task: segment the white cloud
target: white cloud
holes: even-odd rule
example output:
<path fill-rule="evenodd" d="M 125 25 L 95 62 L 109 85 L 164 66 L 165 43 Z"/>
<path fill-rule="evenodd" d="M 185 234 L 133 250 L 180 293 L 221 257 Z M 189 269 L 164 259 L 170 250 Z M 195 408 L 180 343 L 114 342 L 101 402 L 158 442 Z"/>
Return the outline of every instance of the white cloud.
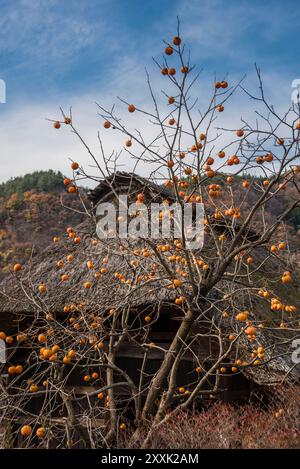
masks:
<path fill-rule="evenodd" d="M 126 58 L 128 62 L 128 69 L 121 79 L 117 73 L 108 86 L 99 93 L 68 98 L 56 103 L 47 101 L 36 103 L 27 103 L 18 108 L 5 113 L 1 128 L 1 141 L 0 180 L 4 181 L 12 176 L 21 175 L 35 170 L 50 169 L 60 170 L 65 174 L 70 174 L 68 158 L 78 161 L 86 168 L 93 163 L 78 139 L 70 131 L 70 127 L 64 126 L 56 131 L 45 118 L 59 118 L 58 105 L 62 104 L 65 112 L 71 104 L 73 108 L 74 123 L 90 146 L 95 155 L 100 155 L 97 134 L 99 129 L 103 140 L 107 156 L 114 149 L 118 151 L 123 147 L 124 136 L 111 129 L 105 130 L 102 125 L 103 121 L 97 115 L 98 110 L 94 102 L 96 100 L 108 108 L 115 102 L 117 102 L 117 113 L 133 132 L 136 127 L 143 131 L 146 141 L 150 141 L 155 131 L 147 119 L 136 113 L 132 115 L 127 112 L 126 106 L 118 102 L 114 97 L 116 93 L 140 107 L 153 110 L 153 106 L 150 100 L 145 84 L 145 75 L 135 73 L 139 65 Z M 252 122 L 255 117 L 253 111 L 257 106 L 255 102 L 250 102 L 239 90 L 236 95 L 225 107 L 225 111 L 218 116 L 218 121 L 213 125 L 228 128 L 238 128 L 240 124 L 240 118 L 251 118 Z M 266 76 L 267 90 L 273 102 L 277 103 L 280 110 L 286 109 L 291 103 L 289 99 L 289 83 L 280 77 L 270 74 Z M 194 94 L 200 96 L 199 106 L 205 103 L 212 88 L 212 83 L 208 74 L 201 78 L 200 84 L 195 87 Z M 133 168 L 134 160 L 125 152 L 120 161 L 124 169 L 129 170 Z M 153 88 L 160 90 L 164 81 L 157 72 L 153 80 Z M 143 164 L 138 167 L 137 171 L 146 176 L 151 169 Z M 166 99 L 160 97 L 158 101 L 162 104 L 163 114 L 169 110 L 165 103 Z M 255 81 L 253 76 L 247 81 L 253 89 Z M 96 169 L 90 168 L 90 174 L 98 175 Z M 171 95 L 171 89 L 168 84 L 166 87 Z"/>

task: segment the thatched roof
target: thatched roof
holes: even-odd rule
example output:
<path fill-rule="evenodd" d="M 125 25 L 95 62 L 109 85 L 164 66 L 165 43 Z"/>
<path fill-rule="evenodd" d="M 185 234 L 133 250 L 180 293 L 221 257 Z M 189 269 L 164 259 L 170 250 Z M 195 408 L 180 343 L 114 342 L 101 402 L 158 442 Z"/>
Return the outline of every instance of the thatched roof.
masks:
<path fill-rule="evenodd" d="M 100 200 L 101 202 L 111 198 L 113 192 L 118 193 L 127 194 L 135 198 L 139 191 L 140 192 L 144 193 L 147 200 L 152 202 L 159 201 L 164 199 L 175 200 L 174 193 L 165 186 L 153 182 L 136 174 L 132 173 L 117 171 L 105 179 L 94 189 L 88 192 L 88 196 L 93 206 L 97 205 Z"/>
<path fill-rule="evenodd" d="M 156 280 L 147 282 L 132 295 L 130 284 L 122 283 L 115 277 L 115 273 L 122 272 L 125 278 L 134 280 L 135 270 L 129 263 L 133 258 L 130 253 L 126 251 L 126 242 L 123 242 L 125 251 L 120 253 L 119 242 L 114 240 L 104 241 L 97 240 L 95 233 L 95 226 L 92 220 L 88 220 L 77 227 L 76 232 L 81 238 L 80 244 L 75 244 L 73 240 L 67 238 L 50 246 L 40 255 L 34 258 L 21 276 L 11 274 L 0 286 L 0 307 L 1 311 L 21 313 L 41 309 L 56 312 L 61 312 L 66 304 L 76 303 L 82 303 L 88 300 L 89 308 L 101 310 L 116 307 L 121 300 L 126 302 L 126 297 L 131 306 L 145 301 L 150 302 L 157 301 L 161 298 L 171 298 L 172 294 L 169 290 L 161 289 Z M 150 270 L 154 259 L 141 258 L 139 273 Z M 107 273 L 103 274 L 100 279 L 95 280 L 95 273 L 102 268 L 107 268 Z M 38 286 L 43 283 L 47 286 L 47 292 L 39 293 Z M 95 268 L 90 271 L 87 267 L 87 260 L 92 260 Z M 68 274 L 69 281 L 61 282 L 61 274 Z M 89 290 L 83 287 L 83 282 L 91 282 L 92 286 Z M 56 266 L 59 260 L 64 260 L 64 267 L 60 269 Z M 109 265 L 103 264 L 103 259 L 109 255 Z M 74 261 L 68 263 L 67 256 L 74 255 Z M 142 244 L 137 242 L 136 247 Z"/>
<path fill-rule="evenodd" d="M 175 290 L 169 288 L 170 282 L 165 273 L 154 267 L 155 258 L 142 255 L 145 250 L 150 249 L 146 240 L 123 241 L 120 250 L 120 240 L 114 239 L 102 241 L 96 237 L 94 211 L 92 210 L 89 218 L 76 228 L 76 234 L 82 238 L 78 245 L 67 235 L 60 241 L 51 245 L 41 254 L 32 258 L 31 262 L 19 273 L 10 273 L 0 285 L 0 329 L 18 329 L 18 321 L 23 318 L 30 318 L 46 311 L 62 314 L 66 305 L 74 304 L 93 312 L 100 314 L 112 308 L 138 308 L 149 305 L 163 304 L 175 307 L 174 300 L 177 295 Z M 280 338 L 281 345 L 284 338 L 292 336 L 286 331 L 265 328 L 259 331 L 257 341 L 267 349 L 266 355 L 270 360 L 267 366 L 244 367 L 243 372 L 252 379 L 260 384 L 273 384 L 279 382 L 288 373 L 295 378 L 300 375 L 300 371 L 291 361 L 292 348 L 288 340 L 286 346 L 277 346 L 278 341 L 276 335 Z M 119 172 L 102 182 L 97 188 L 90 192 L 90 198 L 94 207 L 101 201 L 111 200 L 115 192 L 127 193 L 136 197 L 136 193 L 142 191 L 151 201 L 172 200 L 174 195 L 167 188 L 152 183 L 141 177 Z M 213 309 L 207 319 L 219 322 L 221 330 L 225 333 L 232 330 L 231 320 L 225 321 L 220 312 L 228 306 L 218 298 L 218 310 Z M 264 283 L 267 287 L 271 274 L 280 268 L 271 259 L 263 268 Z M 266 306 L 253 298 L 251 306 L 262 321 L 266 316 Z M 248 299 L 239 294 L 235 284 L 236 291 L 235 300 L 241 309 L 250 309 Z M 242 356 L 248 357 L 253 346 L 246 338 L 240 344 Z M 233 289 L 234 282 L 223 280 L 218 284 L 218 290 Z M 44 283 L 47 288 L 46 292 L 40 293 L 37 286 Z M 104 268 L 108 270 L 96 279 L 94 274 Z M 263 259 L 265 255 L 263 248 L 259 248 L 257 256 Z M 87 260 L 93 260 L 94 269 L 88 269 Z M 68 281 L 61 281 L 61 274 L 68 274 Z M 136 286 L 136 276 L 140 276 L 144 279 Z M 88 289 L 84 288 L 84 282 L 91 282 L 92 286 Z M 210 252 L 209 239 L 203 248 Z M 186 295 L 192 295 L 189 285 L 186 286 Z M 68 255 L 74 255 L 74 261 L 67 262 Z M 122 273 L 124 280 L 116 278 L 116 273 Z M 57 263 L 64 260 L 63 268 L 58 268 Z M 153 279 L 147 278 L 150 271 L 154 272 Z M 138 266 L 132 265 L 132 261 L 138 259 Z M 108 263 L 103 263 L 106 257 L 110 257 Z M 133 254 L 133 250 L 138 250 L 139 254 Z M 217 290 L 211 295 L 219 295 Z M 289 303 L 296 303 L 292 298 Z"/>

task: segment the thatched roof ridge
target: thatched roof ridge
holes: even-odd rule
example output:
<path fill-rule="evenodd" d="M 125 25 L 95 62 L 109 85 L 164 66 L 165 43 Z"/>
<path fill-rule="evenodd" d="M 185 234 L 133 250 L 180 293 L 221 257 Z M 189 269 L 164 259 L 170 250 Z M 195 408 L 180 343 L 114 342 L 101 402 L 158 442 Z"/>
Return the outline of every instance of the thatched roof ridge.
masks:
<path fill-rule="evenodd" d="M 143 193 L 147 203 L 156 202 L 160 203 L 165 200 L 167 200 L 171 203 L 176 201 L 176 197 L 174 192 L 164 185 L 156 183 L 139 175 L 132 173 L 117 171 L 101 181 L 94 189 L 88 192 L 88 197 L 94 209 L 99 203 L 103 202 L 110 201 L 120 194 L 126 194 L 133 200 L 135 200 L 138 193 Z M 215 220 L 212 208 L 206 207 L 206 214 L 209 218 L 212 225 L 214 225 L 215 229 L 220 232 L 229 231 L 227 222 L 223 220 Z M 253 229 L 247 228 L 244 235 L 248 240 L 253 241 L 257 240 L 259 236 Z M 235 228 L 237 230 L 241 224 L 240 221 L 236 221 Z"/>
<path fill-rule="evenodd" d="M 174 200 L 174 193 L 167 188 L 166 186 L 158 184 L 136 174 L 126 172 L 118 171 L 105 178 L 95 189 L 88 191 L 88 197 L 94 207 L 98 202 L 111 196 L 114 192 L 134 195 L 136 196 L 138 192 L 147 192 L 148 199 L 152 201 L 159 199 L 165 199 Z"/>

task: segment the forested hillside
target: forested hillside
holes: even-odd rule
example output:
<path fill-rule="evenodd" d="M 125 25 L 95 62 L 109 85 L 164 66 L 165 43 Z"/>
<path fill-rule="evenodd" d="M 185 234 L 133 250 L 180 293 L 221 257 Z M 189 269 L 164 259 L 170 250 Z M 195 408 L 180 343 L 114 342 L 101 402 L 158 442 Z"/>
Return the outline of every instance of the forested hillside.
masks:
<path fill-rule="evenodd" d="M 41 251 L 51 242 L 53 236 L 62 233 L 67 225 L 77 225 L 84 217 L 72 209 L 81 210 L 81 204 L 77 198 L 65 191 L 63 183 L 63 174 L 49 170 L 37 172 L 13 179 L 0 185 L 0 278 L 14 261 L 24 261 L 32 255 Z"/>

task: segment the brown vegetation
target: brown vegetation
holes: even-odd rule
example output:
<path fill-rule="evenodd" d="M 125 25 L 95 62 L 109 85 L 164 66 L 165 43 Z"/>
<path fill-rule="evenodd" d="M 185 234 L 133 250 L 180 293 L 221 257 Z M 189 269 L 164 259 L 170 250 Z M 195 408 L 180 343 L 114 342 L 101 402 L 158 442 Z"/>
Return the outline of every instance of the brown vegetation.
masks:
<path fill-rule="evenodd" d="M 261 107 L 252 122 L 237 122 L 231 130 L 218 125 L 220 106 L 230 109 L 230 98 L 239 87 L 248 94 L 240 82 L 233 86 L 225 76 L 213 83 L 206 108 L 198 113 L 194 88 L 198 78 L 178 31 L 161 62 L 156 62 L 168 92 L 163 92 L 164 97 L 175 96 L 173 104 L 164 103 L 161 112 L 149 76 L 147 80 L 154 108 L 146 110 L 120 98 L 120 103 L 128 113 L 128 123 L 119 117 L 117 107 L 106 109 L 97 104 L 104 125 L 103 132 L 119 132 L 127 143 L 123 150 L 136 166 L 133 173 L 121 172 L 120 153 L 106 154 L 99 134 L 101 162 L 74 126 L 71 113 L 53 121 L 55 128 L 72 130 L 90 156 L 93 167 L 92 175 L 78 162 L 71 162 L 72 176 L 63 179 L 65 188 L 87 215 L 82 223 L 74 227 L 68 218 L 64 233 L 51 233 L 52 245 L 25 263 L 13 256 L 8 274 L 0 286 L 1 332 L 7 345 L 7 363 L 2 366 L 0 385 L 0 422 L 6 432 L 6 446 L 71 448 L 82 446 L 90 448 L 119 445 L 119 433 L 131 428 L 130 446 L 168 445 L 179 417 L 192 409 L 222 400 L 247 401 L 255 390 L 259 396 L 272 393 L 278 384 L 292 385 L 299 382 L 299 367 L 293 360 L 294 340 L 299 337 L 299 274 L 291 252 L 292 238 L 287 235 L 286 221 L 296 220 L 299 207 L 299 133 L 294 126 L 299 120 L 299 109 L 293 104 L 285 115 L 279 116 L 265 98 L 260 73 L 258 69 L 258 95 L 249 95 Z M 241 410 L 216 404 L 205 412 L 189 417 L 200 429 L 197 444 L 236 447 L 244 444 L 234 426 L 257 431 L 265 429 L 267 419 L 264 413 L 251 407 Z M 150 203 L 159 203 L 158 220 L 168 219 L 173 226 L 166 237 L 160 230 L 160 238 L 153 240 L 150 236 L 114 237 L 102 238 L 98 229 L 101 217 L 96 209 L 105 201 L 117 208 L 119 196 L 125 194 L 135 206 L 127 217 L 143 228 L 150 226 L 141 216 L 149 213 Z M 188 226 L 181 220 L 182 233 L 175 237 L 175 219 L 167 209 L 174 201 L 182 208 L 192 207 L 193 218 Z M 204 244 L 191 249 L 187 235 L 197 221 L 204 223 Z M 131 125 L 132 113 L 149 122 L 156 132 L 150 139 Z M 79 186 L 83 179 L 100 183 L 89 194 L 89 204 Z M 220 431 L 208 442 L 202 426 Z M 140 166 L 149 168 L 149 178 L 143 178 L 137 174 Z M 29 193 L 29 204 L 46 196 Z M 199 216 L 196 210 L 202 200 L 205 214 Z M 123 221 L 122 209 L 118 209 L 118 227 Z M 225 145 L 220 135 L 230 135 L 230 142 Z M 263 445 L 277 433 L 267 433 Z M 279 419 L 284 417 L 281 407 L 276 412 Z M 156 438 L 167 428 L 160 444 Z M 182 431 L 192 438 L 183 422 Z M 227 420 L 228 426 L 225 436 L 222 428 Z M 257 416 L 251 425 L 250 413 Z"/>

